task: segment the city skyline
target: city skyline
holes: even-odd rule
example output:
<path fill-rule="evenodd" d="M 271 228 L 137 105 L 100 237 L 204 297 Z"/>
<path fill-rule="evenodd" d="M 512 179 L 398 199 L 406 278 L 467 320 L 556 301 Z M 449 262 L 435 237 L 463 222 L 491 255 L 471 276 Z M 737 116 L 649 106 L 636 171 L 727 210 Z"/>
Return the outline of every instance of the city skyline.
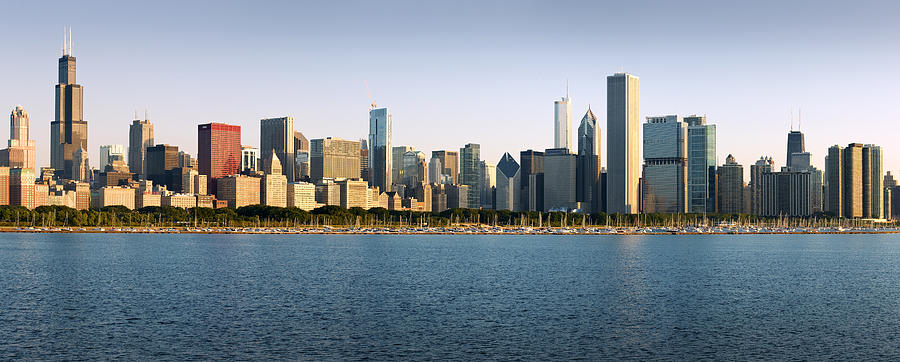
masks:
<path fill-rule="evenodd" d="M 203 28 L 208 19 L 191 26 L 176 25 L 188 38 L 179 40 L 170 29 L 116 26 L 122 19 L 98 19 L 89 14 L 98 4 L 59 5 L 79 16 L 68 18 L 51 14 L 29 22 L 14 19 L 0 26 L 9 35 L 4 46 L 20 50 L 1 74 L 11 82 L 0 90 L 0 98 L 9 110 L 20 104 L 31 114 L 32 139 L 37 143 L 37 167 L 49 165 L 49 125 L 53 117 L 53 77 L 64 25 L 73 27 L 73 53 L 78 59 L 78 83 L 84 86 L 84 120 L 90 123 L 87 148 L 91 165 L 99 168 L 99 145 L 128 143 L 128 130 L 135 109 L 149 108 L 158 143 L 173 144 L 196 156 L 195 135 L 185 131 L 185 125 L 219 122 L 243 126 L 243 139 L 258 140 L 259 119 L 294 116 L 297 129 L 312 138 L 337 137 L 352 139 L 365 138 L 368 97 L 363 84 L 367 80 L 376 98 L 393 112 L 393 144 L 408 144 L 425 151 L 459 148 L 468 143 L 482 144 L 482 158 L 496 163 L 502 153 L 553 147 L 553 101 L 559 99 L 568 78 L 574 114 L 605 107 L 605 76 L 623 69 L 642 78 L 640 117 L 661 114 L 705 114 L 718 128 L 717 165 L 730 153 L 744 166 L 763 156 L 773 156 L 777 167 L 784 166 L 783 152 L 793 110 L 803 109 L 802 129 L 814 165 L 824 170 L 824 157 L 829 146 L 858 142 L 884 145 L 885 170 L 897 170 L 900 160 L 892 157 L 889 120 L 898 117 L 889 100 L 898 94 L 896 63 L 899 49 L 887 39 L 898 29 L 885 14 L 896 4 L 869 2 L 853 6 L 826 4 L 811 11 L 805 19 L 791 16 L 804 9 L 784 6 L 778 14 L 762 15 L 774 2 L 747 9 L 726 5 L 711 7 L 702 13 L 723 15 L 718 19 L 706 19 L 709 29 L 724 29 L 729 20 L 736 29 L 720 34 L 707 33 L 692 25 L 673 31 L 678 35 L 706 34 L 686 44 L 650 25 L 634 34 L 619 34 L 606 28 L 590 29 L 573 22 L 569 37 L 556 45 L 569 49 L 586 48 L 598 58 L 589 65 L 576 59 L 547 59 L 539 53 L 552 49 L 548 39 L 532 29 L 519 34 L 489 23 L 497 19 L 503 24 L 543 16 L 541 4 L 492 3 L 472 19 L 474 29 L 448 33 L 450 22 L 438 10 L 467 14 L 473 6 L 421 5 L 409 8 L 399 25 L 375 31 L 383 40 L 376 53 L 406 55 L 388 60 L 301 61 L 299 65 L 273 57 L 252 57 L 241 53 L 241 46 L 285 57 L 319 49 L 326 60 L 375 49 L 356 37 L 367 38 L 357 25 L 340 30 L 330 26 L 304 33 L 269 24 L 248 32 L 246 25 Z M 340 23 L 353 21 L 364 13 L 397 10 L 401 2 L 378 6 L 360 3 Z M 682 50 L 652 62 L 640 59 L 651 51 L 687 46 L 705 57 L 689 58 Z M 453 50 L 475 58 L 451 65 L 447 59 L 422 62 L 423 57 Z M 211 17 L 220 20 L 235 19 L 246 6 L 227 3 Z M 436 29 L 414 36 L 400 26 L 422 25 L 439 18 Z M 753 16 L 764 16 L 774 30 L 747 31 Z M 337 8 L 322 4 L 298 8 L 319 11 L 334 21 Z M 570 3 L 570 7 L 627 9 L 631 5 Z M 40 10 L 32 5 L 16 3 L 10 10 L 26 15 Z M 134 7 L 111 5 L 108 14 L 130 14 Z M 203 13 L 193 4 L 172 21 Z M 432 135 L 433 127 L 451 122 L 460 126 Z M 167 8 L 163 5 L 137 8 L 148 11 L 147 19 Z M 229 95 L 223 93 L 229 81 L 246 88 Z M 611 56 L 603 47 L 625 44 L 626 50 Z M 460 40 L 479 30 L 487 34 L 467 44 Z M 646 16 L 659 17 L 669 5 L 660 4 Z M 674 15 L 700 9 L 698 3 L 690 3 Z M 492 137 L 514 125 L 514 137 Z M 844 20 L 836 30 L 827 20 L 841 15 Z M 606 118 L 598 119 L 605 150 Z M 564 21 L 551 16 L 538 29 Z M 230 71 L 227 82 L 208 77 Z M 229 53 L 229 59 L 213 62 L 217 53 Z M 811 38 L 799 50 L 792 47 L 805 37 Z M 510 19 L 492 18 L 510 9 Z M 733 15 L 739 10 L 750 10 L 747 18 Z M 732 64 L 738 54 L 752 60 Z M 315 29 L 322 21 L 314 21 L 302 30 Z M 286 87 L 288 83 L 301 84 L 297 92 Z M 788 78 L 775 90 L 771 83 Z M 490 50 L 491 41 L 503 45 Z M 534 58 L 518 58 L 525 52 Z"/>

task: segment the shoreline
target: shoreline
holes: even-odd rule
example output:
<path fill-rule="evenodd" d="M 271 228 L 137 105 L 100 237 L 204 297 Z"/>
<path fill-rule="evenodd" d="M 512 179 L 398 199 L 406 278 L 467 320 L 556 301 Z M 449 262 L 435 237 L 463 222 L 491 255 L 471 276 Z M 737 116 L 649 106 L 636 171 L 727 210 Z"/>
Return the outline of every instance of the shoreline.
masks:
<path fill-rule="evenodd" d="M 639 235 L 643 236 L 662 235 L 805 235 L 854 234 L 900 234 L 900 229 L 874 229 L 794 228 L 786 228 L 782 230 L 770 228 L 762 228 L 758 230 L 738 230 L 722 229 L 698 230 L 694 228 L 687 230 L 667 230 L 640 228 L 541 228 L 530 229 L 526 228 L 439 228 L 429 229 L 391 228 L 212 228 L 173 227 L 169 228 L 66 228 L 48 227 L 44 228 L 26 227 L 0 227 L 0 233 L 22 233 L 95 234 L 107 233 L 118 234 L 196 234 L 223 235 L 227 234 L 240 235 L 244 234 L 253 235 L 421 235 L 504 235 L 515 236 L 519 235 L 596 236 Z"/>

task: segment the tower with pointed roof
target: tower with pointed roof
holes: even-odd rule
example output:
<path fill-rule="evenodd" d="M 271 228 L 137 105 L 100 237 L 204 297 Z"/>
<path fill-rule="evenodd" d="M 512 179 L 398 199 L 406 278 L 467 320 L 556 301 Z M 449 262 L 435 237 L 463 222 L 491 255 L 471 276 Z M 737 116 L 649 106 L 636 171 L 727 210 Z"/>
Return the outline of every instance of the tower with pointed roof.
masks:
<path fill-rule="evenodd" d="M 512 210 L 517 211 L 521 209 L 519 202 L 519 194 L 520 166 L 509 153 L 504 153 L 496 167 L 496 197 L 496 204 L 495 209 L 500 210 Z"/>
<path fill-rule="evenodd" d="M 593 213 L 604 211 L 603 195 L 599 194 L 601 190 L 600 179 L 601 158 L 600 149 L 600 131 L 597 119 L 589 106 L 578 129 L 578 145 L 576 179 L 576 200 L 581 203 L 581 207 L 584 212 Z"/>

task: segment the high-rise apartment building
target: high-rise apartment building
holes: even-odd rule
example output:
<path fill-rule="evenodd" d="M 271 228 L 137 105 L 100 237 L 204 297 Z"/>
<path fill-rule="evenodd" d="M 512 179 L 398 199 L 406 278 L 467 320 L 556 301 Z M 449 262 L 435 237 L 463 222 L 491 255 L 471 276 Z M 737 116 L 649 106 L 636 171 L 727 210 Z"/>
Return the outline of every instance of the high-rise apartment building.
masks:
<path fill-rule="evenodd" d="M 634 214 L 639 212 L 640 183 L 639 136 L 639 78 L 628 73 L 617 73 L 607 78 L 607 183 L 607 208 L 609 213 L 615 213 Z"/>
<path fill-rule="evenodd" d="M 496 191 L 495 210 L 506 210 L 515 211 L 519 210 L 520 197 L 518 196 L 519 188 L 520 166 L 509 153 L 505 153 L 497 164 L 496 171 Z"/>
<path fill-rule="evenodd" d="M 378 188 L 383 191 L 390 191 L 392 183 L 392 145 L 391 141 L 392 135 L 392 117 L 387 108 L 372 109 L 369 113 L 369 135 L 368 139 L 369 153 L 369 185 Z M 358 156 L 360 147 L 357 145 L 355 152 Z"/>
<path fill-rule="evenodd" d="M 572 148 L 571 144 L 572 134 L 572 108 L 568 93 L 566 96 L 554 102 L 554 148 L 566 148 L 571 152 Z"/>
<path fill-rule="evenodd" d="M 744 213 L 744 203 L 743 197 L 744 195 L 743 169 L 742 165 L 738 164 L 733 156 L 729 154 L 726 159 L 726 163 L 717 168 L 718 186 L 718 212 L 727 214 Z"/>
<path fill-rule="evenodd" d="M 324 179 L 335 179 L 339 178 L 356 179 L 360 179 L 360 143 L 357 141 L 353 141 L 330 137 L 322 139 L 314 139 L 310 141 L 310 173 L 311 179 L 317 183 Z"/>
<path fill-rule="evenodd" d="M 135 118 L 129 128 L 129 136 L 128 163 L 131 173 L 146 176 L 145 160 L 146 158 L 146 149 L 155 145 L 154 134 L 154 128 L 148 119 L 140 120 Z"/>
<path fill-rule="evenodd" d="M 470 208 L 479 208 L 481 205 L 481 171 L 480 144 L 469 143 L 460 149 L 460 165 L 461 169 L 460 178 L 460 184 L 469 186 L 468 193 L 468 204 Z"/>
<path fill-rule="evenodd" d="M 576 200 L 581 203 L 581 209 L 588 213 L 595 213 L 604 210 L 601 204 L 600 185 L 601 153 L 600 148 L 600 130 L 598 120 L 589 107 L 581 122 L 578 131 L 576 186 Z"/>
<path fill-rule="evenodd" d="M 845 148 L 836 145 L 829 148 L 828 155 L 826 159 L 825 182 L 825 211 L 830 212 L 835 216 L 849 218 L 865 218 L 880 219 L 886 217 L 884 208 L 883 163 L 881 147 L 867 144 L 851 143 Z"/>
<path fill-rule="evenodd" d="M 687 161 L 686 144 L 687 126 L 680 116 L 670 115 L 669 116 L 647 117 L 647 122 L 643 124 L 644 132 L 644 169 L 642 182 L 643 190 L 642 194 L 644 211 L 650 213 L 683 213 L 687 211 Z"/>
<path fill-rule="evenodd" d="M 780 172 L 764 172 L 759 179 L 760 195 L 760 215 L 774 217 L 778 216 L 805 217 L 811 215 L 809 198 L 810 172 L 794 172 L 787 168 Z"/>
<path fill-rule="evenodd" d="M 884 203 L 883 200 L 883 164 L 882 147 L 870 144 L 864 144 L 862 152 L 862 198 L 863 218 L 877 219 L 881 219 L 885 217 L 883 210 Z"/>
<path fill-rule="evenodd" d="M 858 143 L 853 143 L 843 149 L 842 164 L 843 175 L 842 183 L 843 216 L 849 218 L 863 218 L 863 145 Z"/>
<path fill-rule="evenodd" d="M 437 158 L 440 162 L 442 169 L 441 174 L 449 177 L 451 184 L 459 184 L 459 155 L 457 151 L 440 150 L 438 151 L 432 151 L 432 159 Z"/>
<path fill-rule="evenodd" d="M 51 123 L 50 151 L 51 167 L 55 169 L 59 177 L 66 179 L 75 179 L 75 175 L 84 171 L 74 169 L 74 164 L 81 161 L 75 158 L 76 152 L 80 149 L 87 149 L 87 123 L 83 118 L 83 87 L 76 83 L 76 59 L 71 53 L 71 36 L 65 43 L 62 54 L 58 62 L 58 82 L 55 93 L 55 119 Z"/>
<path fill-rule="evenodd" d="M 707 123 L 705 116 L 692 115 L 683 118 L 687 126 L 687 164 L 688 212 L 695 213 L 714 213 L 718 211 L 716 206 L 717 202 L 715 175 L 716 161 L 716 125 Z"/>
<path fill-rule="evenodd" d="M 577 156 L 571 153 L 568 148 L 545 149 L 543 161 L 544 171 L 543 189 L 544 201 L 544 209 L 540 211 L 568 211 L 577 209 L 579 206 L 577 200 L 576 172 L 577 164 Z"/>
<path fill-rule="evenodd" d="M 825 200 L 824 211 L 828 212 L 837 217 L 844 217 L 843 208 L 843 148 L 836 144 L 828 149 L 827 155 L 825 159 Z"/>
<path fill-rule="evenodd" d="M 240 126 L 220 123 L 210 123 L 198 125 L 198 167 L 201 174 L 207 175 L 209 184 L 207 189 L 218 191 L 217 182 L 219 178 L 239 173 L 241 163 L 241 131 Z"/>
<path fill-rule="evenodd" d="M 27 111 L 21 106 L 16 106 L 10 115 L 10 136 L 7 149 L 0 151 L 0 164 L 11 167 L 35 169 L 35 141 L 30 138 L 29 116 Z"/>
<path fill-rule="evenodd" d="M 296 148 L 294 143 L 295 139 L 294 122 L 293 117 L 282 117 L 278 118 L 261 119 L 260 123 L 260 153 L 264 158 L 263 163 L 270 158 L 273 150 L 275 155 L 277 155 L 283 166 L 283 173 L 287 178 L 289 182 L 293 182 L 295 178 L 295 154 Z"/>

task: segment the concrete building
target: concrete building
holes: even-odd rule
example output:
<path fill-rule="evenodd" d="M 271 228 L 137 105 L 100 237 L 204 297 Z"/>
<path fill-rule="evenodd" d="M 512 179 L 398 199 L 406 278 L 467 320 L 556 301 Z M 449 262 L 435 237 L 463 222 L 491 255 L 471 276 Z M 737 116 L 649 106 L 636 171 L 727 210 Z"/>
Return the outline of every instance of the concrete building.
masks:
<path fill-rule="evenodd" d="M 30 139 L 29 120 L 28 112 L 21 106 L 16 106 L 10 115 L 10 136 L 7 149 L 0 151 L 0 165 L 9 167 L 35 169 L 35 141 Z"/>
<path fill-rule="evenodd" d="M 58 83 L 55 88 L 55 119 L 51 122 L 50 137 L 50 151 L 51 167 L 56 170 L 58 177 L 65 179 L 83 180 L 83 177 L 74 177 L 83 172 L 83 168 L 77 169 L 73 166 L 77 163 L 86 164 L 76 158 L 76 153 L 81 149 L 87 149 L 87 123 L 83 118 L 83 87 L 76 83 L 76 59 L 71 53 L 71 39 L 69 39 L 58 62 Z M 87 156 L 85 151 L 81 157 Z"/>
<path fill-rule="evenodd" d="M 520 211 L 544 211 L 544 153 L 539 151 L 527 150 L 520 152 L 520 178 L 519 183 Z"/>
<path fill-rule="evenodd" d="M 100 170 L 105 170 L 107 166 L 112 166 L 114 161 L 118 160 L 127 163 L 125 145 L 107 144 L 109 145 L 100 145 Z"/>
<path fill-rule="evenodd" d="M 203 195 L 207 195 L 207 176 L 199 174 L 199 172 L 195 170 L 189 170 L 184 173 L 182 183 L 182 193 L 188 194 Z"/>
<path fill-rule="evenodd" d="M 459 182 L 460 184 L 469 186 L 468 191 L 469 192 L 467 204 L 471 208 L 479 208 L 481 205 L 481 176 L 480 157 L 480 144 L 469 143 L 460 149 L 460 160 L 461 172 L 459 176 Z"/>
<path fill-rule="evenodd" d="M 717 169 L 718 187 L 718 212 L 728 214 L 735 214 L 745 212 L 743 172 L 743 166 L 738 164 L 733 156 L 729 154 L 725 163 Z"/>
<path fill-rule="evenodd" d="M 360 145 L 358 141 L 353 141 L 330 137 L 323 139 L 314 139 L 310 141 L 310 173 L 311 179 L 317 183 L 324 179 L 344 178 L 353 179 L 360 179 Z"/>
<path fill-rule="evenodd" d="M 198 165 L 200 174 L 207 175 L 208 181 L 208 190 L 217 190 L 217 179 L 238 173 L 241 163 L 241 131 L 240 126 L 217 123 L 209 123 L 198 125 Z"/>
<path fill-rule="evenodd" d="M 174 194 L 164 195 L 161 198 L 161 202 L 162 206 L 167 206 L 186 209 L 197 207 L 197 199 L 196 195 L 176 193 L 178 194 Z"/>
<path fill-rule="evenodd" d="M 576 181 L 576 198 L 584 212 L 589 213 L 601 212 L 605 208 L 601 205 L 600 184 L 601 154 L 600 149 L 600 130 L 598 120 L 589 107 L 578 129 L 578 143 Z"/>
<path fill-rule="evenodd" d="M 260 185 L 261 186 L 260 193 L 261 203 L 268 206 L 283 207 L 287 207 L 287 197 L 286 193 L 288 180 L 276 151 L 273 150 L 264 160 L 265 174 L 262 179 Z"/>
<path fill-rule="evenodd" d="M 432 151 L 432 159 L 438 158 L 442 167 L 441 174 L 449 176 L 449 183 L 454 184 L 459 184 L 459 156 L 458 152 L 445 150 L 440 150 L 438 151 Z"/>
<path fill-rule="evenodd" d="M 607 208 L 609 213 L 615 213 L 634 214 L 639 212 L 640 183 L 639 136 L 639 78 L 627 73 L 617 73 L 607 78 L 607 130 L 608 136 L 607 149 Z"/>
<path fill-rule="evenodd" d="M 345 180 L 336 181 L 340 190 L 340 206 L 348 209 L 354 207 L 359 207 L 364 209 L 368 209 L 368 184 L 366 181 L 358 180 Z"/>
<path fill-rule="evenodd" d="M 237 208 L 250 205 L 256 205 L 260 204 L 260 188 L 261 178 L 234 174 L 223 177 L 216 183 L 218 188 L 216 195 L 219 200 L 225 200 L 229 208 Z"/>
<path fill-rule="evenodd" d="M 644 131 L 644 169 L 642 182 L 643 190 L 642 194 L 644 211 L 648 213 L 687 213 L 687 145 L 686 141 L 687 125 L 680 116 L 670 115 L 657 117 L 647 117 L 647 122 L 643 125 Z"/>
<path fill-rule="evenodd" d="M 825 159 L 825 197 L 824 208 L 825 212 L 831 213 L 834 217 L 844 217 L 843 198 L 843 150 L 839 145 L 834 145 L 828 149 L 827 155 Z"/>
<path fill-rule="evenodd" d="M 22 206 L 32 210 L 35 206 L 35 197 L 34 192 L 35 178 L 34 169 L 13 168 L 9 170 L 9 205 L 16 206 Z"/>
<path fill-rule="evenodd" d="M 295 182 L 293 183 L 288 183 L 286 197 L 288 207 L 295 207 L 303 210 L 310 211 L 316 208 L 316 201 L 315 197 L 316 187 L 313 183 L 299 182 Z"/>
<path fill-rule="evenodd" d="M 339 206 L 341 201 L 340 198 L 340 185 L 333 179 L 323 179 L 316 184 L 316 202 L 320 204 Z"/>
<path fill-rule="evenodd" d="M 554 102 L 554 149 L 564 148 L 568 149 L 571 154 L 572 148 L 572 106 L 568 94 L 566 96 Z"/>
<path fill-rule="evenodd" d="M 577 163 L 577 156 L 571 153 L 568 148 L 545 149 L 544 156 L 544 188 L 543 192 L 544 198 L 544 209 L 541 211 L 568 211 L 578 209 L 580 206 L 577 200 L 577 179 L 576 175 Z"/>
<path fill-rule="evenodd" d="M 295 136 L 293 117 L 281 117 L 277 118 L 262 119 L 260 122 L 260 155 L 264 156 L 263 162 L 264 164 L 271 155 L 273 150 L 275 155 L 282 161 L 282 171 L 288 181 L 293 182 L 295 179 L 295 154 L 296 148 L 294 144 Z"/>
<path fill-rule="evenodd" d="M 428 182 L 434 184 L 443 184 L 443 169 L 442 164 L 440 159 L 436 157 L 432 157 L 428 165 Z"/>
<path fill-rule="evenodd" d="M 516 211 L 521 209 L 520 205 L 521 199 L 519 196 L 520 188 L 520 166 L 509 153 L 504 153 L 497 165 L 496 170 L 496 193 L 495 210 L 505 210 Z"/>
<path fill-rule="evenodd" d="M 389 153 L 392 152 L 392 117 L 387 108 L 379 108 L 370 110 L 369 117 L 369 135 L 368 139 L 369 155 L 369 185 L 386 191 L 391 190 L 392 180 L 392 159 Z M 354 152 L 358 155 L 360 148 L 358 144 Z M 355 178 L 360 178 L 358 174 Z"/>
<path fill-rule="evenodd" d="M 146 149 L 155 145 L 154 132 L 154 128 L 149 119 L 139 120 L 136 116 L 129 128 L 129 136 L 128 163 L 131 173 L 142 175 L 146 175 L 146 170 L 144 165 L 146 154 Z"/>
<path fill-rule="evenodd" d="M 96 193 L 92 194 L 91 201 L 91 207 L 95 209 L 100 209 L 109 206 L 123 206 L 129 209 L 135 209 L 135 195 L 136 189 L 125 186 L 109 186 L 98 189 Z"/>
<path fill-rule="evenodd" d="M 241 159 L 240 172 L 254 172 L 260 170 L 261 168 L 258 163 L 259 161 L 259 149 L 248 145 L 241 145 Z"/>

